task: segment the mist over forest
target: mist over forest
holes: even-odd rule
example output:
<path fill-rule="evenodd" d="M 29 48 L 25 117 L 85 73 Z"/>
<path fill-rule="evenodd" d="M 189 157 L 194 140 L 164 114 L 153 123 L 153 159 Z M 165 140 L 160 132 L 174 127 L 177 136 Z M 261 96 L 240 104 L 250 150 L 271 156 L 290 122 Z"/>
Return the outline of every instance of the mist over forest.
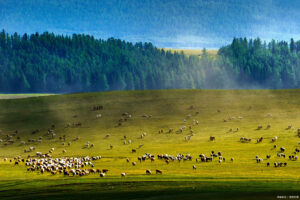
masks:
<path fill-rule="evenodd" d="M 300 1 L 292 0 L 287 3 L 283 0 L 183 0 L 50 0 L 0 0 L 0 26 L 3 30 L 0 34 L 0 92 L 10 93 L 31 92 L 63 93 L 74 92 L 124 90 L 168 89 L 179 88 L 218 89 L 263 89 L 300 88 L 300 53 L 300 20 Z M 202 55 L 186 55 L 182 52 L 167 51 L 166 48 L 181 49 L 218 49 L 218 55 L 211 56 L 206 50 Z"/>
<path fill-rule="evenodd" d="M 292 39 L 288 42 L 283 41 L 277 42 L 273 40 L 269 43 L 264 42 L 260 39 L 234 38 L 231 44 L 220 48 L 216 56 L 210 56 L 204 48 L 202 56 L 194 55 L 187 56 L 182 52 L 173 52 L 158 48 L 150 43 L 133 43 L 118 39 L 110 38 L 106 40 L 97 39 L 89 35 L 75 34 L 71 36 L 57 35 L 48 32 L 31 34 L 8 34 L 3 30 L 0 34 L 0 92 L 11 93 L 33 92 L 44 93 L 61 93 L 95 91 L 126 90 L 167 89 L 195 88 L 200 89 L 257 89 L 300 88 L 300 42 Z"/>

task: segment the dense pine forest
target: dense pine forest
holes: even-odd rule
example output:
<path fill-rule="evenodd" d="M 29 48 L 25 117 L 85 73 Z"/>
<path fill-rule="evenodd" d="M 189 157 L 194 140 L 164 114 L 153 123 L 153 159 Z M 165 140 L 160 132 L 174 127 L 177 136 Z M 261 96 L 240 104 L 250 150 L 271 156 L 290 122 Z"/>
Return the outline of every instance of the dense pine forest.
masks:
<path fill-rule="evenodd" d="M 300 88 L 300 41 L 295 42 L 292 38 L 289 43 L 282 41 L 272 41 L 268 44 L 263 42 L 259 38 L 252 40 L 234 38 L 232 44 L 221 48 L 216 57 L 209 56 L 204 49 L 202 56 L 187 56 L 182 52 L 173 53 L 157 48 L 150 43 L 132 43 L 112 38 L 105 40 L 97 39 L 90 35 L 74 34 L 72 36 L 58 35 L 51 33 L 18 35 L 17 33 L 10 35 L 3 30 L 0 34 L 0 92 L 13 93 L 28 92 L 59 93 L 93 91 L 124 90 L 162 89 L 183 88 L 202 88 L 209 89 L 214 88 L 218 89 L 237 88 Z"/>

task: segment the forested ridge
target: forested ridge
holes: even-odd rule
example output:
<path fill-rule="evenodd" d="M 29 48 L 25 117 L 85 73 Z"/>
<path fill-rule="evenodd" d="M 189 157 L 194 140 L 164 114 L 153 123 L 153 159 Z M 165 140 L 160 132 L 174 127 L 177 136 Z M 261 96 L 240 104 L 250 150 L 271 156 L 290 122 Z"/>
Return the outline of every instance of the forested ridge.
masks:
<path fill-rule="evenodd" d="M 97 39 L 90 35 L 74 34 L 70 36 L 53 34 L 47 32 L 43 33 L 17 35 L 17 33 L 10 35 L 3 30 L 0 34 L 0 92 L 12 93 L 29 92 L 61 93 L 95 91 L 122 90 L 164 89 L 183 88 L 203 88 L 207 89 L 242 88 L 296 88 L 300 86 L 300 41 L 280 42 L 273 41 L 268 44 L 263 42 L 259 39 L 234 38 L 232 44 L 221 48 L 216 57 L 209 56 L 204 49 L 202 56 L 187 56 L 182 52 L 172 52 L 157 48 L 150 43 L 131 43 L 118 39 L 110 38 L 106 40 Z"/>

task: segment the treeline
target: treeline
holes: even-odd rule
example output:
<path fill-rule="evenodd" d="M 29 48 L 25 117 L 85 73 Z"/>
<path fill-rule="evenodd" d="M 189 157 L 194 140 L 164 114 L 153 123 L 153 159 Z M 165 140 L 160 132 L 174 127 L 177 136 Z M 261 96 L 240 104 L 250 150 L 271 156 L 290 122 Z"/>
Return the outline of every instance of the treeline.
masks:
<path fill-rule="evenodd" d="M 59 93 L 93 91 L 124 90 L 162 89 L 185 88 L 204 88 L 209 89 L 214 88 L 218 89 L 229 88 L 294 88 L 300 86 L 299 68 L 300 60 L 300 41 L 294 43 L 292 39 L 290 43 L 273 41 L 268 44 L 261 42 L 259 38 L 254 40 L 240 39 L 234 39 L 231 45 L 221 48 L 216 57 L 209 56 L 204 49 L 202 56 L 185 56 L 183 52 L 175 53 L 154 47 L 151 43 L 131 43 L 112 38 L 106 40 L 96 39 L 92 36 L 77 34 L 70 36 L 54 35 L 53 33 L 33 34 L 29 35 L 25 34 L 21 36 L 17 34 L 10 35 L 3 30 L 0 34 L 0 92 L 12 93 L 29 92 Z"/>
<path fill-rule="evenodd" d="M 232 44 L 228 46 L 220 48 L 218 55 L 226 59 L 227 71 L 234 78 L 236 83 L 242 88 L 254 87 L 255 88 L 269 88 L 273 89 L 284 88 L 300 88 L 300 41 L 295 42 L 292 38 L 289 43 L 284 41 L 277 42 L 273 40 L 269 43 L 263 42 L 258 38 L 253 40 L 249 40 L 240 38 L 234 38 Z"/>
<path fill-rule="evenodd" d="M 10 35 L 3 31 L 0 34 L 0 92 L 57 92 L 55 93 L 66 92 L 97 91 L 118 90 L 132 90 L 182 88 L 201 88 L 205 87 L 205 75 L 204 68 L 200 67 L 208 62 L 206 59 L 199 60 L 197 56 L 192 56 L 188 57 L 181 53 L 173 53 L 155 47 L 150 43 L 138 43 L 134 44 L 117 39 L 111 38 L 106 40 L 96 39 L 92 36 L 76 34 L 69 36 L 54 35 L 53 33 L 34 34 L 21 36 L 17 34 Z"/>

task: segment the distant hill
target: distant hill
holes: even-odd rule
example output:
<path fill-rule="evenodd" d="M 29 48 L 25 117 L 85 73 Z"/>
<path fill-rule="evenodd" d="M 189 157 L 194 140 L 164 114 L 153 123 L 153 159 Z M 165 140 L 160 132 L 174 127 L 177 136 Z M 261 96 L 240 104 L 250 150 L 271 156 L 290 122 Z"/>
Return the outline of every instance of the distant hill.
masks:
<path fill-rule="evenodd" d="M 178 49 L 162 48 L 167 51 L 168 51 L 168 50 L 172 52 L 172 53 L 176 52 L 178 53 L 182 52 L 186 55 L 189 56 L 194 55 L 192 56 L 197 56 L 201 57 L 201 56 L 203 53 L 203 49 Z M 210 49 L 206 50 L 206 53 L 213 58 L 215 58 L 218 52 L 218 50 L 216 49 Z"/>
<path fill-rule="evenodd" d="M 112 37 L 123 39 L 133 42 L 152 42 L 155 46 L 173 48 L 218 48 L 231 42 L 233 37 L 250 37 L 254 38 L 259 37 L 263 40 L 288 40 L 292 38 L 300 39 L 300 11 L 300 1 L 294 0 L 287 1 L 283 0 L 203 0 L 106 0 L 99 1 L 91 0 L 53 0 L 49 1 L 43 0 L 0 0 L 0 28 L 3 28 L 10 33 L 31 33 L 48 31 L 58 34 L 65 34 L 82 33 L 94 35 L 97 38 L 102 38 L 106 39 Z"/>

